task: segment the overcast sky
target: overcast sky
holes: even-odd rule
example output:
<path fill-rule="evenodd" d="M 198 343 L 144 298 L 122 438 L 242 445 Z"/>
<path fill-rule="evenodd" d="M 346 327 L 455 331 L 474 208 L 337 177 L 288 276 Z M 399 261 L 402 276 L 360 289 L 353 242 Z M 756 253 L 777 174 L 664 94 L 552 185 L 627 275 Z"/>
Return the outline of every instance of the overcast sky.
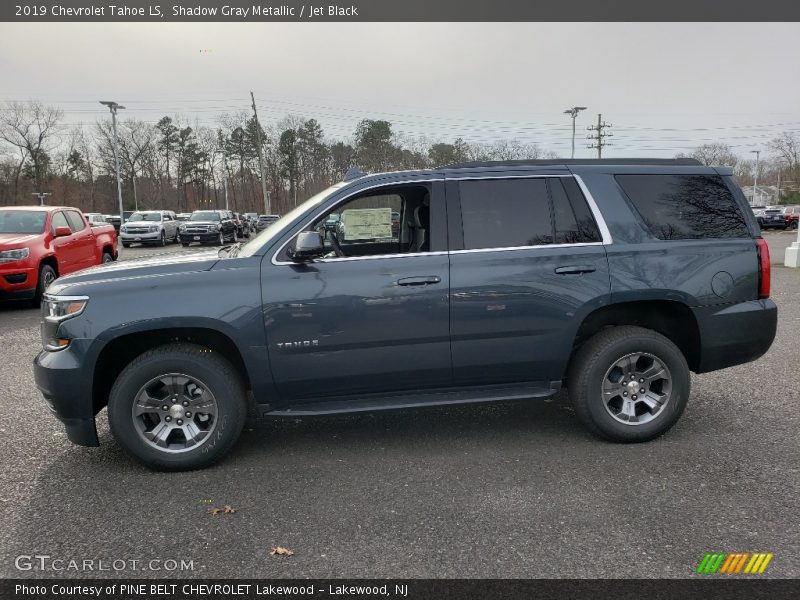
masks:
<path fill-rule="evenodd" d="M 92 123 L 105 115 L 97 100 L 110 98 L 128 106 L 124 116 L 150 121 L 178 113 L 203 125 L 216 125 L 219 113 L 249 110 L 249 90 L 255 91 L 261 120 L 272 123 L 290 113 L 319 119 L 329 137 L 347 139 L 360 118 L 381 118 L 392 121 L 398 134 L 433 141 L 515 139 L 569 155 L 570 121 L 562 110 L 576 104 L 589 107 L 578 119 L 577 156 L 592 156 L 585 146 L 586 127 L 602 113 L 615 135 L 607 156 L 671 156 L 705 142 L 724 141 L 744 156 L 781 131 L 800 131 L 800 24 L 515 24 L 356 24 L 334 23 L 238 24 L 2 24 L 0 30 L 0 101 L 37 99 L 63 107 L 66 122 Z"/>

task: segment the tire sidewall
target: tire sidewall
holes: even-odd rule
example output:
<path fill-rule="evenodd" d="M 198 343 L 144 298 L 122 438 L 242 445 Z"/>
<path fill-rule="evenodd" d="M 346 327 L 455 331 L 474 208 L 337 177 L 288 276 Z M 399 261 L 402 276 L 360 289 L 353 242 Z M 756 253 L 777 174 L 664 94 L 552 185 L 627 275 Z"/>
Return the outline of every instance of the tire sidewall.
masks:
<path fill-rule="evenodd" d="M 115 438 L 133 456 L 153 467 L 171 470 L 184 470 L 203 467 L 215 461 L 230 448 L 239 436 L 244 424 L 246 409 L 242 389 L 236 389 L 215 364 L 211 365 L 201 358 L 203 350 L 198 347 L 196 356 L 182 352 L 178 357 L 159 354 L 148 357 L 124 370 L 113 386 L 108 405 L 108 415 L 110 427 Z M 166 373 L 180 373 L 198 379 L 210 389 L 217 402 L 217 423 L 211 435 L 195 449 L 178 453 L 167 453 L 155 449 L 141 438 L 133 421 L 132 408 L 136 394 L 146 382 Z"/>
<path fill-rule="evenodd" d="M 661 435 L 677 421 L 684 409 L 688 400 L 690 389 L 690 378 L 687 365 L 679 350 L 672 345 L 657 338 L 642 335 L 630 337 L 626 339 L 609 345 L 600 351 L 590 367 L 585 380 L 584 387 L 580 392 L 586 400 L 586 407 L 595 426 L 605 435 L 619 441 L 645 441 Z M 605 406 L 601 391 L 602 382 L 607 370 L 624 355 L 641 352 L 650 353 L 663 362 L 669 370 L 672 378 L 672 396 L 659 414 L 649 422 L 639 425 L 627 425 L 616 420 L 610 415 Z"/>

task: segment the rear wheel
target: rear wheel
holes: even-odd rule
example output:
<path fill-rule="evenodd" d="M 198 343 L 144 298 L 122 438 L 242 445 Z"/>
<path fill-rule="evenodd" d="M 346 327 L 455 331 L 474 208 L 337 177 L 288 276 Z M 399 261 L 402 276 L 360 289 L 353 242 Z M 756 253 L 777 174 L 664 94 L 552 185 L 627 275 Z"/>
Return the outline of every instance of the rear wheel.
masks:
<path fill-rule="evenodd" d="M 170 344 L 146 352 L 126 367 L 113 386 L 108 403 L 108 414 L 111 430 L 115 438 L 126 451 L 149 467 L 159 470 L 180 471 L 206 467 L 225 455 L 238 439 L 245 422 L 247 410 L 245 391 L 241 379 L 229 362 L 209 349 L 191 344 Z"/>
<path fill-rule="evenodd" d="M 620 326 L 601 331 L 585 343 L 572 359 L 568 375 L 569 396 L 577 416 L 593 434 L 615 442 L 641 442 L 650 440 L 666 432 L 676 423 L 686 406 L 690 389 L 690 375 L 688 366 L 682 353 L 669 339 L 654 331 L 634 326 Z"/>

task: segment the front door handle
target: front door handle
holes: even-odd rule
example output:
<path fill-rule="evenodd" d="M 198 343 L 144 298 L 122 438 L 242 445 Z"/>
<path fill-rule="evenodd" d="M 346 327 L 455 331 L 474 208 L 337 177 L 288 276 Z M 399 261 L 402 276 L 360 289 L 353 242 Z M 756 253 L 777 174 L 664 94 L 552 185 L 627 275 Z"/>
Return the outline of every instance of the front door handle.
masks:
<path fill-rule="evenodd" d="M 559 267 L 554 270 L 555 273 L 560 275 L 573 274 L 577 274 L 590 273 L 596 271 L 596 269 L 594 266 L 586 265 L 575 265 L 573 266 L 567 266 Z"/>
<path fill-rule="evenodd" d="M 403 278 L 397 281 L 397 284 L 403 286 L 417 286 L 437 284 L 441 282 L 441 278 L 437 276 L 423 276 L 421 277 L 413 277 Z"/>

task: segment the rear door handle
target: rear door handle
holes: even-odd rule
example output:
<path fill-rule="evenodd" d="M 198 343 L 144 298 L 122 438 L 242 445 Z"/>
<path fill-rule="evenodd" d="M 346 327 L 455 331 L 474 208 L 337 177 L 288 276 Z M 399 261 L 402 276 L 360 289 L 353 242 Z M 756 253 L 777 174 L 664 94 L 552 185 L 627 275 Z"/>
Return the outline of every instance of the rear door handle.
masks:
<path fill-rule="evenodd" d="M 403 278 L 397 281 L 397 284 L 403 286 L 419 286 L 426 285 L 437 284 L 441 282 L 441 278 L 437 276 L 424 276 L 420 277 L 413 277 Z"/>
<path fill-rule="evenodd" d="M 556 268 L 554 271 L 557 274 L 563 275 L 570 274 L 577 274 L 590 273 L 596 271 L 596 269 L 594 266 L 586 265 L 575 265 L 573 266 L 565 266 Z"/>

